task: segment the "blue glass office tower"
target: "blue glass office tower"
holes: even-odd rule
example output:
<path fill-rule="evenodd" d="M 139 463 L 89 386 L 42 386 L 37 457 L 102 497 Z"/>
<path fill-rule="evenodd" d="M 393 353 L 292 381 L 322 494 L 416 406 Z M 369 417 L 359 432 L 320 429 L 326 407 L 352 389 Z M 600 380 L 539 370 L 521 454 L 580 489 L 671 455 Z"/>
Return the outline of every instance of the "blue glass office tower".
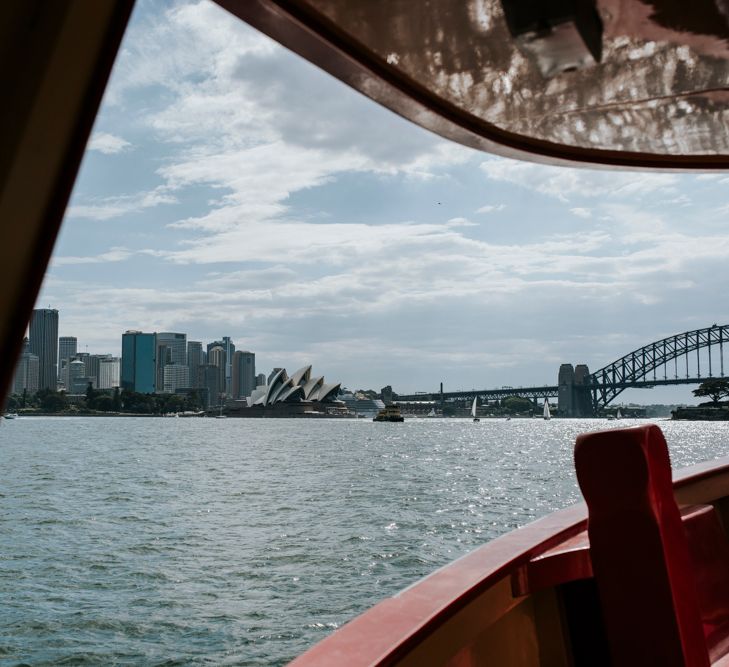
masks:
<path fill-rule="evenodd" d="M 152 333 L 144 333 L 137 331 L 127 331 L 122 337 L 121 386 L 123 390 L 134 391 L 140 393 L 154 393 L 156 388 L 156 335 Z"/>

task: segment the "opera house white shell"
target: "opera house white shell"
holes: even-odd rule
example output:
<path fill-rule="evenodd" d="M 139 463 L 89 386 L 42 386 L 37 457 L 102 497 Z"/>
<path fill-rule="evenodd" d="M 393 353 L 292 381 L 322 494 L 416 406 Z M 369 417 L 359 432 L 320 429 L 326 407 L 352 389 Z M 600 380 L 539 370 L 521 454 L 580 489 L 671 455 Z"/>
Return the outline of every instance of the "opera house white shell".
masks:
<path fill-rule="evenodd" d="M 335 400 L 342 383 L 325 383 L 323 377 L 311 377 L 311 364 L 296 371 L 290 378 L 284 368 L 278 371 L 267 386 L 257 388 L 250 397 L 250 406 L 266 406 L 283 403 L 287 403 L 304 401 L 331 402 Z"/>

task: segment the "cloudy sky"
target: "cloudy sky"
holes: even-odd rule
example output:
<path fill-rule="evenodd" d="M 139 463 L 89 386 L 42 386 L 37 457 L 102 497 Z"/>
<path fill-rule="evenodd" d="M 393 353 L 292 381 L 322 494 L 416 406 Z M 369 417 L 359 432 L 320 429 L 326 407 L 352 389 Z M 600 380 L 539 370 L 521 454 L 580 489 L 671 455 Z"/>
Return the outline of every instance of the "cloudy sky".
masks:
<path fill-rule="evenodd" d="M 258 371 L 313 363 L 317 372 L 354 389 L 391 385 L 400 392 L 435 389 L 442 380 L 447 389 L 555 383 L 559 363 L 588 363 L 593 371 L 645 343 L 686 330 L 727 322 L 724 291 L 729 275 L 729 176 L 613 172 L 546 167 L 496 158 L 444 141 L 382 109 L 207 1 L 166 3 L 141 0 L 137 6 L 103 103 L 38 305 L 60 309 L 60 335 L 77 335 L 81 350 L 119 354 L 123 330 L 186 331 L 189 339 L 207 341 L 230 334 L 239 348 L 256 351 Z M 628 395 L 642 402 L 669 400 L 690 393 L 656 389 Z"/>

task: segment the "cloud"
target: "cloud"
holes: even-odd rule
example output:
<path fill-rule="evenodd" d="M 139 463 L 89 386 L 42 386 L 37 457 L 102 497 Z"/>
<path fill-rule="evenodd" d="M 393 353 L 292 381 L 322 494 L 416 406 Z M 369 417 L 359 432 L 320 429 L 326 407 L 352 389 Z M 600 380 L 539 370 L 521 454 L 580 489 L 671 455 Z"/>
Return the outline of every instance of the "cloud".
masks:
<path fill-rule="evenodd" d="M 83 204 L 73 204 L 67 209 L 66 218 L 84 218 L 103 221 L 138 212 L 142 210 L 164 204 L 173 204 L 178 202 L 177 198 L 171 194 L 168 188 L 161 186 L 150 191 L 137 193 L 133 195 L 124 195 L 104 198 L 97 200 L 89 199 Z"/>
<path fill-rule="evenodd" d="M 104 154 L 115 154 L 127 150 L 131 147 L 131 143 L 122 138 L 109 133 L 99 132 L 94 132 L 88 144 L 88 150 L 100 152 Z"/>
<path fill-rule="evenodd" d="M 476 210 L 476 213 L 489 213 L 502 211 L 506 208 L 506 204 L 500 204 L 498 205 L 486 205 L 481 207 Z"/>
<path fill-rule="evenodd" d="M 586 219 L 593 217 L 590 209 L 578 207 L 570 208 L 570 212 L 574 215 Z"/>
<path fill-rule="evenodd" d="M 677 174 L 620 172 L 590 169 L 564 168 L 546 168 L 541 165 L 504 159 L 491 159 L 481 163 L 480 167 L 490 181 L 510 183 L 567 202 L 572 198 L 580 198 L 593 199 L 597 198 L 620 199 L 629 196 L 640 196 L 660 192 L 666 193 L 673 192 L 679 178 Z"/>
<path fill-rule="evenodd" d="M 109 262 L 119 262 L 129 259 L 134 253 L 128 249 L 123 247 L 112 247 L 108 252 L 93 256 L 54 256 L 52 259 L 52 266 L 61 266 L 85 264 L 93 264 Z"/>

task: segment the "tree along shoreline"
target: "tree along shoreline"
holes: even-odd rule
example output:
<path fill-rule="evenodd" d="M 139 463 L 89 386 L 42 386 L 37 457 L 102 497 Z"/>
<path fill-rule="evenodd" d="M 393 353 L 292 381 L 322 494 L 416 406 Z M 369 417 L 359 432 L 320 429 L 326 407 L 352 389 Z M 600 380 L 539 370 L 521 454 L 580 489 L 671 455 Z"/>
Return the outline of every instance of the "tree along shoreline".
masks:
<path fill-rule="evenodd" d="M 186 413 L 199 412 L 203 410 L 199 396 L 195 390 L 186 395 L 176 394 L 143 394 L 116 388 L 112 390 L 95 390 L 90 383 L 84 395 L 70 396 L 63 392 L 46 389 L 30 394 L 24 391 L 22 395 L 12 394 L 7 401 L 3 411 L 25 415 L 72 416 L 76 415 L 93 416 L 113 415 L 158 416 L 174 413 Z"/>

